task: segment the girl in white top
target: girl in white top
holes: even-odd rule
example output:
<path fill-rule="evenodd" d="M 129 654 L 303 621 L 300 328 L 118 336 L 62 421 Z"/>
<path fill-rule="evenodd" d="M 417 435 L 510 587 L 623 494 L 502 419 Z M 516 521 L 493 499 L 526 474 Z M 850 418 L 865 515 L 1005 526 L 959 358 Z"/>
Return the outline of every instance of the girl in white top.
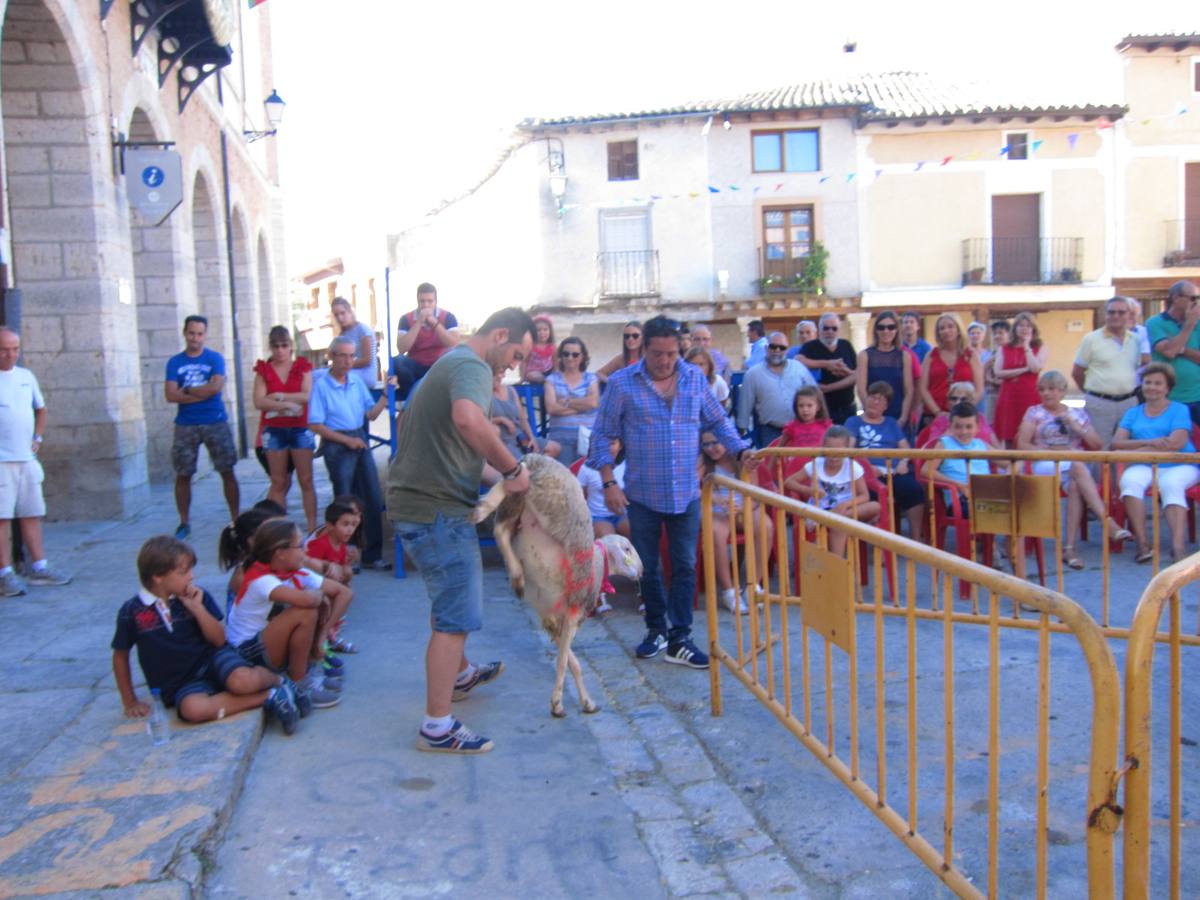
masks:
<path fill-rule="evenodd" d="M 323 681 L 320 664 L 327 626 L 344 615 L 353 595 L 348 587 L 303 568 L 304 556 L 302 535 L 296 525 L 287 519 L 272 519 L 261 524 L 255 532 L 251 547 L 251 562 L 246 571 L 226 622 L 226 639 L 253 665 L 265 665 L 278 671 L 285 668 L 296 685 L 298 694 L 308 695 L 313 689 L 320 689 Z M 270 619 L 271 606 L 277 603 L 286 606 L 280 614 Z"/>
<path fill-rule="evenodd" d="M 599 471 L 585 465 L 579 468 L 577 477 L 586 498 L 593 525 L 594 535 L 596 539 L 614 532 L 631 539 L 630 525 L 627 516 L 616 516 L 607 506 L 604 499 L 604 491 Z M 624 485 L 625 464 L 623 450 L 620 440 L 613 440 L 610 445 L 610 451 L 616 462 L 612 477 L 623 491 Z"/>
<path fill-rule="evenodd" d="M 739 596 L 733 585 L 734 575 L 728 550 L 734 516 L 742 535 L 748 527 L 757 535 L 765 534 L 765 539 L 756 549 L 760 579 L 765 569 L 773 539 L 773 522 L 761 507 L 749 504 L 753 513 L 748 519 L 744 513 L 743 494 L 724 487 L 714 486 L 712 516 L 715 570 L 720 603 L 729 611 L 743 613 L 748 611 L 745 595 Z M 714 473 L 735 479 L 739 478 L 738 466 L 735 459 L 712 432 L 704 432 L 701 436 L 701 453 L 699 458 L 698 473 L 701 480 Z"/>
<path fill-rule="evenodd" d="M 874 521 L 880 513 L 880 503 L 871 499 L 861 464 L 847 457 L 831 458 L 819 457 L 804 464 L 802 468 L 785 481 L 785 490 L 792 491 L 819 508 L 859 521 Z M 828 448 L 851 448 L 853 435 L 843 426 L 832 426 L 825 433 L 821 446 Z M 846 533 L 830 528 L 828 532 L 828 550 L 838 555 L 845 556 L 847 540 Z"/>

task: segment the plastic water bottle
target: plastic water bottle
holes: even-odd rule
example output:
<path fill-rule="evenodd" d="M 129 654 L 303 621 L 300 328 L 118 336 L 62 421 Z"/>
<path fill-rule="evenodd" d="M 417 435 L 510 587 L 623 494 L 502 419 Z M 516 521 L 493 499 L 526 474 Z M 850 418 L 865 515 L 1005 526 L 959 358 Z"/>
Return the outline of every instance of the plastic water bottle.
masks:
<path fill-rule="evenodd" d="M 170 735 L 169 722 L 159 689 L 151 689 L 151 709 L 147 723 L 147 731 L 154 745 L 158 746 L 168 743 Z"/>

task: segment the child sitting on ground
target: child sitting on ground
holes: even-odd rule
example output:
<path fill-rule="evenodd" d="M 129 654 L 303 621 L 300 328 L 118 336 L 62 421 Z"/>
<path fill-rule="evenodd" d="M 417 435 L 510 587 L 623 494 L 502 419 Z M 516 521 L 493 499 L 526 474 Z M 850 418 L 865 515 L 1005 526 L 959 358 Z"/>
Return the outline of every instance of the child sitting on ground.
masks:
<path fill-rule="evenodd" d="M 226 633 L 213 597 L 192 582 L 196 556 L 190 546 L 172 537 L 158 536 L 145 541 L 136 559 L 141 589 L 120 608 L 112 641 L 114 675 L 126 716 L 143 718 L 151 711 L 148 704 L 138 699 L 133 687 L 128 651 L 137 646 L 139 663 L 149 689 L 158 689 L 166 707 L 176 706 L 179 717 L 186 722 L 204 722 L 262 706 L 279 719 L 287 735 L 294 733 L 298 716 L 291 681 L 262 666 L 253 665 L 226 644 Z"/>
<path fill-rule="evenodd" d="M 262 664 L 279 670 L 285 667 L 296 685 L 297 706 L 303 717 L 312 708 L 334 707 L 339 701 L 340 679 L 323 674 L 324 640 L 327 623 L 342 616 L 354 596 L 348 587 L 303 568 L 304 554 L 299 529 L 288 519 L 273 518 L 261 524 L 255 533 L 251 546 L 251 559 L 229 617 L 228 640 L 251 664 Z M 270 616 L 273 603 L 285 606 L 276 616 Z"/>
<path fill-rule="evenodd" d="M 311 560 L 318 560 L 325 563 L 324 575 L 349 586 L 354 575 L 348 562 L 350 542 L 361 520 L 357 510 L 351 504 L 335 500 L 326 507 L 324 514 L 325 525 L 308 540 L 305 549 L 306 556 Z"/>
<path fill-rule="evenodd" d="M 819 457 L 805 463 L 800 470 L 785 481 L 785 488 L 808 500 L 821 509 L 864 522 L 874 521 L 880 513 L 880 503 L 871 499 L 862 465 L 848 457 Z M 825 433 L 822 446 L 826 448 L 851 448 L 853 439 L 850 431 L 842 426 L 832 426 Z M 846 552 L 847 534 L 831 527 L 828 531 L 828 550 L 844 558 Z"/>

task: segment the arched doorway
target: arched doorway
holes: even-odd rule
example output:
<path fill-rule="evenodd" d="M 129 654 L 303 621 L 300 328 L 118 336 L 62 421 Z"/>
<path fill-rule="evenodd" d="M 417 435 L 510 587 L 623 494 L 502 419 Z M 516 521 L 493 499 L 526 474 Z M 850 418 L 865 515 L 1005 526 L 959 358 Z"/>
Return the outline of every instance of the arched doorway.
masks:
<path fill-rule="evenodd" d="M 11 235 L 12 258 L 4 287 L 20 290 L 19 308 L 6 290 L 3 313 L 21 331 L 25 365 L 38 374 L 51 416 L 42 458 L 49 515 L 53 518 L 120 516 L 142 506 L 147 498 L 145 449 L 137 343 L 129 339 L 136 326 L 126 233 L 115 209 L 107 121 L 100 91 L 101 79 L 76 7 L 59 0 L 8 0 L 0 30 L 0 113 L 3 117 L 6 225 Z"/>
<path fill-rule="evenodd" d="M 192 229 L 196 292 L 199 300 L 199 313 L 208 319 L 208 336 L 206 346 L 222 354 L 227 362 L 226 387 L 223 395 L 230 422 L 235 421 L 234 381 L 232 374 L 234 355 L 223 238 L 218 211 L 209 181 L 203 171 L 198 171 L 193 181 L 192 198 Z"/>

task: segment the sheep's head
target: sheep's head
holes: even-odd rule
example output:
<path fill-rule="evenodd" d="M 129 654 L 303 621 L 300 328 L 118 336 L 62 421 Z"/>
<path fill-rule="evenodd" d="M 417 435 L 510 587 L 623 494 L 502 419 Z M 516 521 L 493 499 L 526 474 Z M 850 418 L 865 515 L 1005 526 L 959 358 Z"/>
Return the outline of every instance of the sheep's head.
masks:
<path fill-rule="evenodd" d="M 602 546 L 607 557 L 610 576 L 618 576 L 636 580 L 641 578 L 643 571 L 643 565 L 637 552 L 627 538 L 617 534 L 609 534 L 598 539 L 598 543 Z"/>

